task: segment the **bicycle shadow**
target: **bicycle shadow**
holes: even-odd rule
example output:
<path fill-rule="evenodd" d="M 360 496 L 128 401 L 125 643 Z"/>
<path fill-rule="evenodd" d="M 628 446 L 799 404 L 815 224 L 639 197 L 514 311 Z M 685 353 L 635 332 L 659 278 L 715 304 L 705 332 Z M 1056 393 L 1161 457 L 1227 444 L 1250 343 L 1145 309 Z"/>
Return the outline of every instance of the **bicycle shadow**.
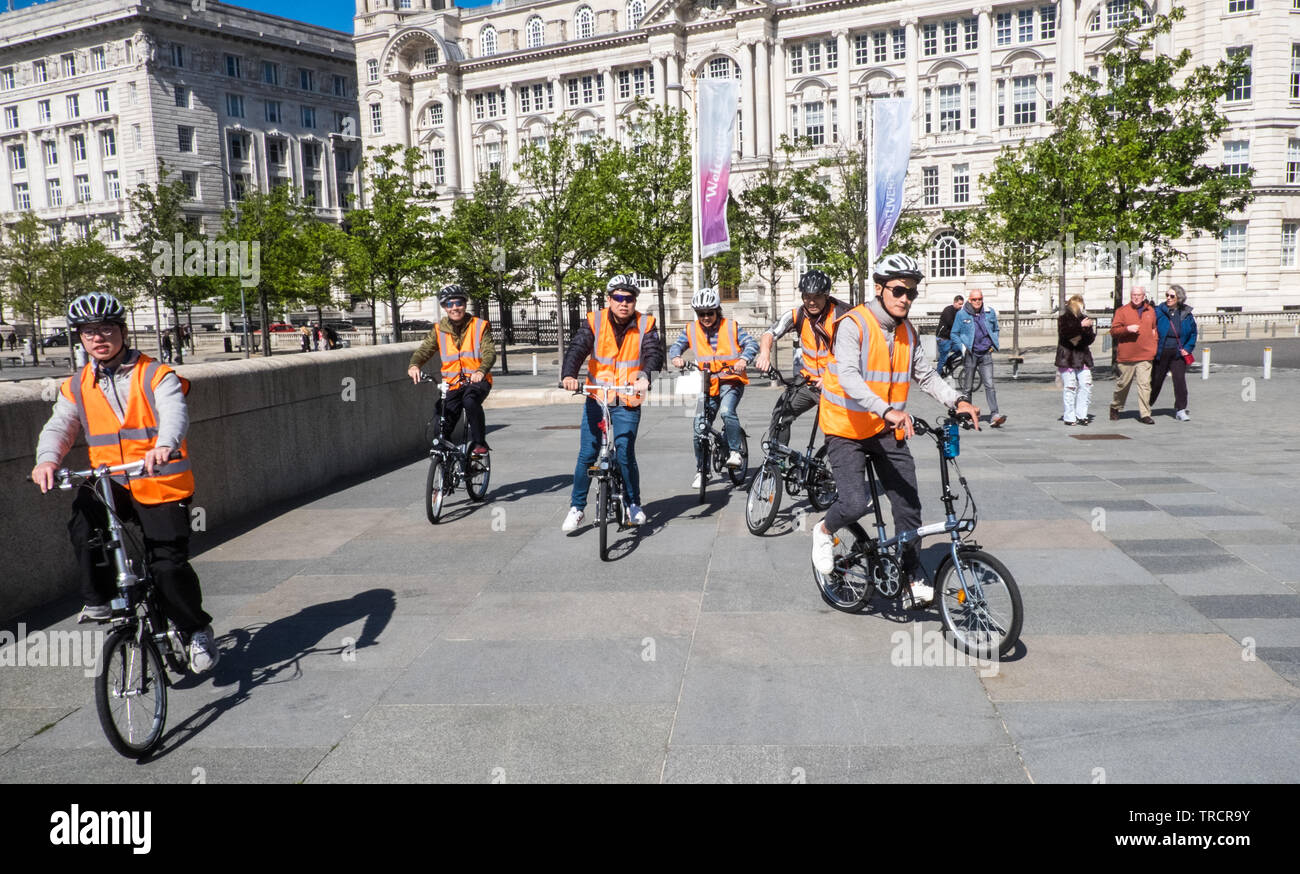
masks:
<path fill-rule="evenodd" d="M 502 488 L 489 491 L 488 500 L 495 503 L 510 502 L 515 502 L 527 497 L 558 492 L 571 485 L 573 481 L 573 474 L 540 477 L 509 483 Z"/>
<path fill-rule="evenodd" d="M 647 525 L 641 527 L 647 535 L 656 534 L 664 528 L 668 522 L 678 518 L 685 519 L 698 519 L 713 516 L 725 507 L 731 499 L 730 488 L 718 488 L 707 489 L 705 502 L 700 502 L 696 491 L 683 495 L 676 495 L 646 504 L 643 508 L 647 515 Z"/>
<path fill-rule="evenodd" d="M 207 704 L 168 730 L 158 750 L 140 762 L 156 761 L 181 748 L 226 713 L 249 699 L 257 688 L 277 683 L 295 681 L 303 676 L 301 660 L 310 655 L 343 655 L 348 652 L 378 645 L 379 638 L 396 609 L 395 593 L 390 589 L 372 589 L 347 598 L 304 607 L 295 614 L 265 623 L 233 629 L 217 641 L 221 651 L 220 661 L 210 674 L 196 676 L 189 674 L 172 685 L 176 689 L 194 688 L 210 680 L 215 688 L 235 686 L 231 694 Z M 321 646 L 332 634 L 362 618 L 366 621 L 355 643 Z M 234 646 L 224 645 L 233 639 Z"/>

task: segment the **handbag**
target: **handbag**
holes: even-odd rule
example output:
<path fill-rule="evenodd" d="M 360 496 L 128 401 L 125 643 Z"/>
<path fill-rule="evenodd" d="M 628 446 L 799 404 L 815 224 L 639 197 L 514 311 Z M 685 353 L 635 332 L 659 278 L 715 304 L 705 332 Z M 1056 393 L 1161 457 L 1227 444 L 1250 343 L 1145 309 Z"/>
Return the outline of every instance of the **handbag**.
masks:
<path fill-rule="evenodd" d="M 1195 359 L 1193 354 L 1189 352 L 1185 352 L 1183 355 L 1183 358 L 1187 365 L 1191 365 L 1195 363 Z"/>

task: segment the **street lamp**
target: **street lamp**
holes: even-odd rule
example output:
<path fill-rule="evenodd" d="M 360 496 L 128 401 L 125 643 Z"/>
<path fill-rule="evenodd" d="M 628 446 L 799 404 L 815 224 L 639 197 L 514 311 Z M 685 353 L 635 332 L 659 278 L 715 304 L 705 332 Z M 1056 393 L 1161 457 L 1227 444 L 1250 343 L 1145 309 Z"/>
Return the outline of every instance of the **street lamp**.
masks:
<path fill-rule="evenodd" d="M 234 197 L 235 183 L 232 174 L 218 163 L 211 161 L 203 161 L 200 166 L 218 169 L 230 182 L 228 199 L 231 203 L 237 225 L 239 220 L 238 199 Z M 242 322 L 241 329 L 241 343 L 243 354 L 246 359 L 250 357 L 249 346 L 249 338 L 244 285 L 240 281 L 241 315 Z"/>

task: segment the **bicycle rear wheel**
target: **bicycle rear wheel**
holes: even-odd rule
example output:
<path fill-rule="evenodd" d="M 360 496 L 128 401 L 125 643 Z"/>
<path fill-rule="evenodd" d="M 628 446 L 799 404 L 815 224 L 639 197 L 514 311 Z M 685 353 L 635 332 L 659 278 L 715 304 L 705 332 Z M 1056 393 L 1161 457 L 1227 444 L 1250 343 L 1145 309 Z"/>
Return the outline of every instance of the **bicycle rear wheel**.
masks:
<path fill-rule="evenodd" d="M 147 639 L 141 644 L 135 628 L 127 627 L 112 631 L 105 641 L 95 679 L 96 706 L 101 726 L 112 746 L 122 755 L 133 758 L 142 758 L 155 749 L 161 739 L 166 719 L 166 679 L 161 658 L 152 641 Z"/>
<path fill-rule="evenodd" d="M 490 456 L 486 455 L 470 455 L 467 462 L 468 468 L 466 479 L 466 489 L 470 498 L 475 501 L 484 501 L 486 495 L 491 473 Z"/>
<path fill-rule="evenodd" d="M 955 647 L 979 658 L 991 658 L 1006 654 L 1018 642 L 1023 620 L 1023 605 L 1018 586 L 1006 566 L 996 558 L 981 550 L 970 550 L 959 553 L 961 575 L 949 556 L 942 565 L 936 576 L 940 613 L 946 634 Z"/>
<path fill-rule="evenodd" d="M 769 460 L 759 468 L 750 485 L 746 501 L 746 524 L 751 534 L 762 535 L 770 528 L 779 510 L 783 486 L 781 474 L 774 460 Z"/>
<path fill-rule="evenodd" d="M 610 476 L 606 475 L 599 478 L 597 498 L 597 523 L 599 530 L 599 553 L 601 561 L 608 561 L 608 528 L 613 516 L 610 497 Z"/>
<path fill-rule="evenodd" d="M 737 486 L 743 485 L 747 473 L 748 461 L 748 447 L 747 436 L 742 429 L 740 454 L 741 458 L 741 465 L 737 468 L 728 468 L 728 473 L 732 483 Z"/>
<path fill-rule="evenodd" d="M 446 493 L 446 463 L 440 458 L 433 458 L 427 477 L 426 486 L 426 511 L 429 522 L 436 525 L 440 518 Z"/>
<path fill-rule="evenodd" d="M 813 467 L 810 472 L 807 489 L 809 501 L 813 508 L 819 511 L 823 511 L 829 508 L 837 498 L 837 490 L 827 457 L 828 447 L 824 444 L 813 457 Z"/>
<path fill-rule="evenodd" d="M 835 568 L 830 575 L 823 574 L 814 567 L 813 573 L 820 595 L 828 605 L 843 612 L 859 613 L 867 606 L 873 590 L 873 584 L 865 559 L 856 553 L 854 549 L 858 542 L 857 535 L 848 527 L 837 534 L 834 550 Z"/>

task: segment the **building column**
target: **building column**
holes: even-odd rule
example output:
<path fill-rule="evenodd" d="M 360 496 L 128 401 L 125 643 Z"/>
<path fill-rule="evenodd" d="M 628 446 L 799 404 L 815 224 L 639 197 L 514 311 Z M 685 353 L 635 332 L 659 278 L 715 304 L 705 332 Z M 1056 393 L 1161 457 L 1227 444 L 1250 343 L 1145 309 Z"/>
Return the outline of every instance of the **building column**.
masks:
<path fill-rule="evenodd" d="M 919 77 L 919 43 L 917 31 L 918 17 L 905 18 L 899 22 L 905 29 L 906 75 L 906 96 L 910 98 L 918 109 L 916 126 L 913 132 L 913 143 L 918 142 L 924 134 L 924 125 L 921 114 L 925 109 L 920 100 Z"/>
<path fill-rule="evenodd" d="M 445 154 L 444 158 L 447 187 L 453 190 L 460 190 L 459 156 L 460 146 L 459 134 L 460 122 L 460 106 L 456 91 L 448 89 L 444 97 L 445 139 Z"/>
<path fill-rule="evenodd" d="M 1078 29 L 1077 17 L 1078 13 L 1076 0 L 1061 0 L 1058 10 L 1058 24 L 1056 45 L 1057 51 L 1057 78 L 1059 85 L 1063 88 L 1071 73 L 1076 72 L 1078 67 L 1076 36 Z"/>
<path fill-rule="evenodd" d="M 788 126 L 789 112 L 786 99 L 786 62 L 783 42 L 778 39 L 773 42 L 770 72 L 772 119 L 772 148 L 775 152 L 783 136 L 788 136 L 790 132 Z"/>
<path fill-rule="evenodd" d="M 756 144 L 757 154 L 763 156 L 771 156 L 773 152 L 772 143 L 772 102 L 770 98 L 770 84 L 769 43 L 765 37 L 755 43 L 755 113 L 754 126 L 756 130 Z"/>
<path fill-rule="evenodd" d="M 664 108 L 668 108 L 668 93 L 666 89 L 668 82 L 668 56 L 662 53 L 657 53 L 652 58 L 652 68 L 655 74 L 655 81 L 654 104 Z"/>
<path fill-rule="evenodd" d="M 838 58 L 836 79 L 837 121 L 840 142 L 851 142 L 853 138 L 853 117 L 850 90 L 850 70 L 851 60 L 848 33 L 848 29 L 840 29 L 833 32 L 837 45 L 837 54 Z"/>
<path fill-rule="evenodd" d="M 323 143 L 322 166 L 321 170 L 322 180 L 322 192 L 323 202 L 316 204 L 321 207 L 338 208 L 342 201 L 337 188 L 337 171 L 332 137 L 325 137 Z"/>
<path fill-rule="evenodd" d="M 681 58 L 674 52 L 665 58 L 666 79 L 669 86 L 682 85 L 681 68 Z M 672 89 L 669 93 L 668 101 L 672 109 L 679 111 L 683 110 L 684 98 L 682 90 Z"/>
<path fill-rule="evenodd" d="M 757 118 L 758 113 L 755 97 L 755 83 L 753 49 L 753 43 L 746 43 L 741 46 L 743 53 L 743 61 L 740 66 L 742 75 L 741 92 L 741 107 L 743 114 L 743 126 L 741 147 L 742 157 L 753 157 L 755 153 Z"/>
<path fill-rule="evenodd" d="M 977 136 L 991 136 L 992 128 L 992 92 L 993 86 L 992 53 L 994 36 L 992 30 L 992 6 L 982 6 L 974 10 L 979 16 L 978 32 L 979 44 L 979 51 L 977 89 Z"/>
<path fill-rule="evenodd" d="M 616 84 L 613 72 L 610 67 L 602 67 L 598 73 L 605 85 L 604 116 L 605 126 L 605 136 L 612 141 L 617 138 L 617 114 L 615 106 L 615 90 Z"/>
<path fill-rule="evenodd" d="M 504 166 L 502 176 L 509 179 L 513 173 L 513 165 L 519 156 L 518 109 L 516 92 L 513 84 L 507 83 L 504 87 L 504 92 L 506 104 L 506 120 L 507 132 L 506 147 L 509 151 L 503 162 Z"/>
<path fill-rule="evenodd" d="M 462 87 L 459 91 L 457 97 L 459 108 L 461 123 L 458 127 L 458 149 L 461 171 L 462 188 L 472 187 L 472 181 L 476 181 L 476 168 L 474 162 L 472 127 L 472 107 L 470 97 Z"/>

